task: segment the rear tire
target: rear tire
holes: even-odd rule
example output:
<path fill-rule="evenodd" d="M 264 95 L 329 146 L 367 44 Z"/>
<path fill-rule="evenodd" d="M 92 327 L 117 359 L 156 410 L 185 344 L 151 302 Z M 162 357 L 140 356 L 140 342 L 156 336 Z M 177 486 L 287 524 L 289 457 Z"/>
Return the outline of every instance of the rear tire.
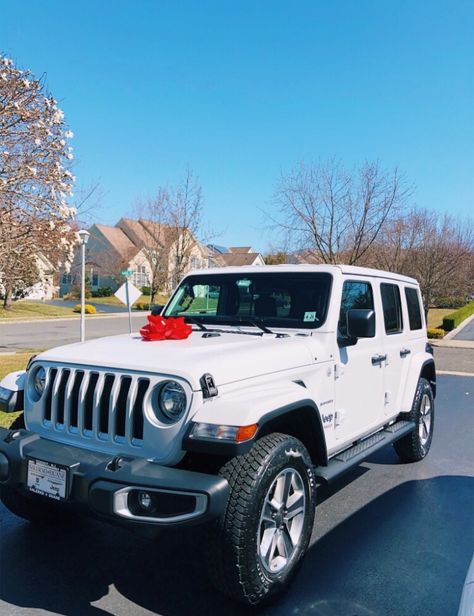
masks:
<path fill-rule="evenodd" d="M 432 442 L 434 423 L 434 398 L 432 389 L 430 383 L 424 378 L 420 378 L 415 395 L 412 409 L 405 419 L 416 422 L 416 427 L 413 431 L 394 443 L 394 447 L 401 460 L 405 462 L 413 462 L 422 460 L 428 453 Z"/>
<path fill-rule="evenodd" d="M 232 459 L 222 467 L 220 474 L 228 480 L 231 490 L 225 514 L 212 526 L 207 546 L 210 577 L 217 589 L 235 600 L 248 605 L 256 605 L 268 601 L 286 589 L 300 565 L 310 540 L 314 518 L 315 496 L 315 484 L 310 457 L 306 449 L 300 441 L 290 436 L 276 433 L 264 437 L 255 443 L 249 453 Z"/>

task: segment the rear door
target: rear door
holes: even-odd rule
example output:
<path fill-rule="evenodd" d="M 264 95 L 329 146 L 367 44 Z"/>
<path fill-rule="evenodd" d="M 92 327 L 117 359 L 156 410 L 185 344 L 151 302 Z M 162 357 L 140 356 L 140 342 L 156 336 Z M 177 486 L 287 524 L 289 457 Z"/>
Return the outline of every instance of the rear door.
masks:
<path fill-rule="evenodd" d="M 403 308 L 402 300 L 404 292 L 403 285 L 393 281 L 387 281 L 380 284 L 380 291 L 383 313 L 383 346 L 385 355 L 383 417 L 387 418 L 397 415 L 400 410 L 402 387 L 406 380 L 412 351 L 411 345 L 406 333 L 407 327 L 407 316 Z"/>

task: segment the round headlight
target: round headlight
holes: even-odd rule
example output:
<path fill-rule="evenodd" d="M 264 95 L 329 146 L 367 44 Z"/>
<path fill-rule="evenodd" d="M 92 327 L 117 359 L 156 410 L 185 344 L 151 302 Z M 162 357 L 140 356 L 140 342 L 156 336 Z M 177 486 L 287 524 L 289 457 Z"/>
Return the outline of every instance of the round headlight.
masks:
<path fill-rule="evenodd" d="M 179 420 L 185 412 L 187 400 L 184 388 L 178 383 L 174 381 L 169 381 L 161 387 L 158 400 L 160 410 L 167 419 L 175 422 Z"/>
<path fill-rule="evenodd" d="M 33 383 L 35 392 L 40 396 L 43 394 L 45 388 L 46 376 L 46 370 L 41 366 L 34 372 Z"/>

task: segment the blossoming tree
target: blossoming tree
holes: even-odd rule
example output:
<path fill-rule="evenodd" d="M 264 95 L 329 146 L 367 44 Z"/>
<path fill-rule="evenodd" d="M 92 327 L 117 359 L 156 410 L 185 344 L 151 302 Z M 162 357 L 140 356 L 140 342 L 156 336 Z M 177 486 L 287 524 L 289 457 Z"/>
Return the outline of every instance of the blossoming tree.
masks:
<path fill-rule="evenodd" d="M 0 291 L 3 295 L 5 308 L 9 308 L 13 296 L 24 288 L 39 280 L 40 274 L 37 267 L 37 255 L 42 252 L 55 266 L 72 258 L 75 238 L 69 223 L 74 215 L 74 209 L 68 205 L 75 179 L 71 171 L 72 149 L 67 142 L 74 136 L 64 123 L 64 115 L 54 98 L 46 91 L 44 79 L 36 79 L 30 71 L 16 68 L 10 59 L 0 54 Z"/>

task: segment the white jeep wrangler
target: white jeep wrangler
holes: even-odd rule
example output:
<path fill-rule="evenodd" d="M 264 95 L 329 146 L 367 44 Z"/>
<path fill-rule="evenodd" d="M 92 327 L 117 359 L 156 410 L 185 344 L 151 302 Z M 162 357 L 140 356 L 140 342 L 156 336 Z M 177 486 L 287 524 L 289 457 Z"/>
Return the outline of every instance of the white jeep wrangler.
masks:
<path fill-rule="evenodd" d="M 284 589 L 299 566 L 309 542 L 314 518 L 316 484 L 335 479 L 390 442 L 404 462 L 424 459 L 432 441 L 436 384 L 434 360 L 427 339 L 419 288 L 415 280 L 391 273 L 343 265 L 339 266 L 278 266 L 214 269 L 193 272 L 185 277 L 162 312 L 163 318 L 183 316 L 193 331 L 186 339 L 146 341 L 139 334 L 114 336 L 55 348 L 33 358 L 26 371 L 8 375 L 0 385 L 0 408 L 9 412 L 24 408 L 24 413 L 10 430 L 0 429 L 0 486 L 2 503 L 14 513 L 28 519 L 63 516 L 69 509 L 88 510 L 97 517 L 129 524 L 164 526 L 206 523 L 209 570 L 218 589 L 246 604 L 258 604 Z"/>

